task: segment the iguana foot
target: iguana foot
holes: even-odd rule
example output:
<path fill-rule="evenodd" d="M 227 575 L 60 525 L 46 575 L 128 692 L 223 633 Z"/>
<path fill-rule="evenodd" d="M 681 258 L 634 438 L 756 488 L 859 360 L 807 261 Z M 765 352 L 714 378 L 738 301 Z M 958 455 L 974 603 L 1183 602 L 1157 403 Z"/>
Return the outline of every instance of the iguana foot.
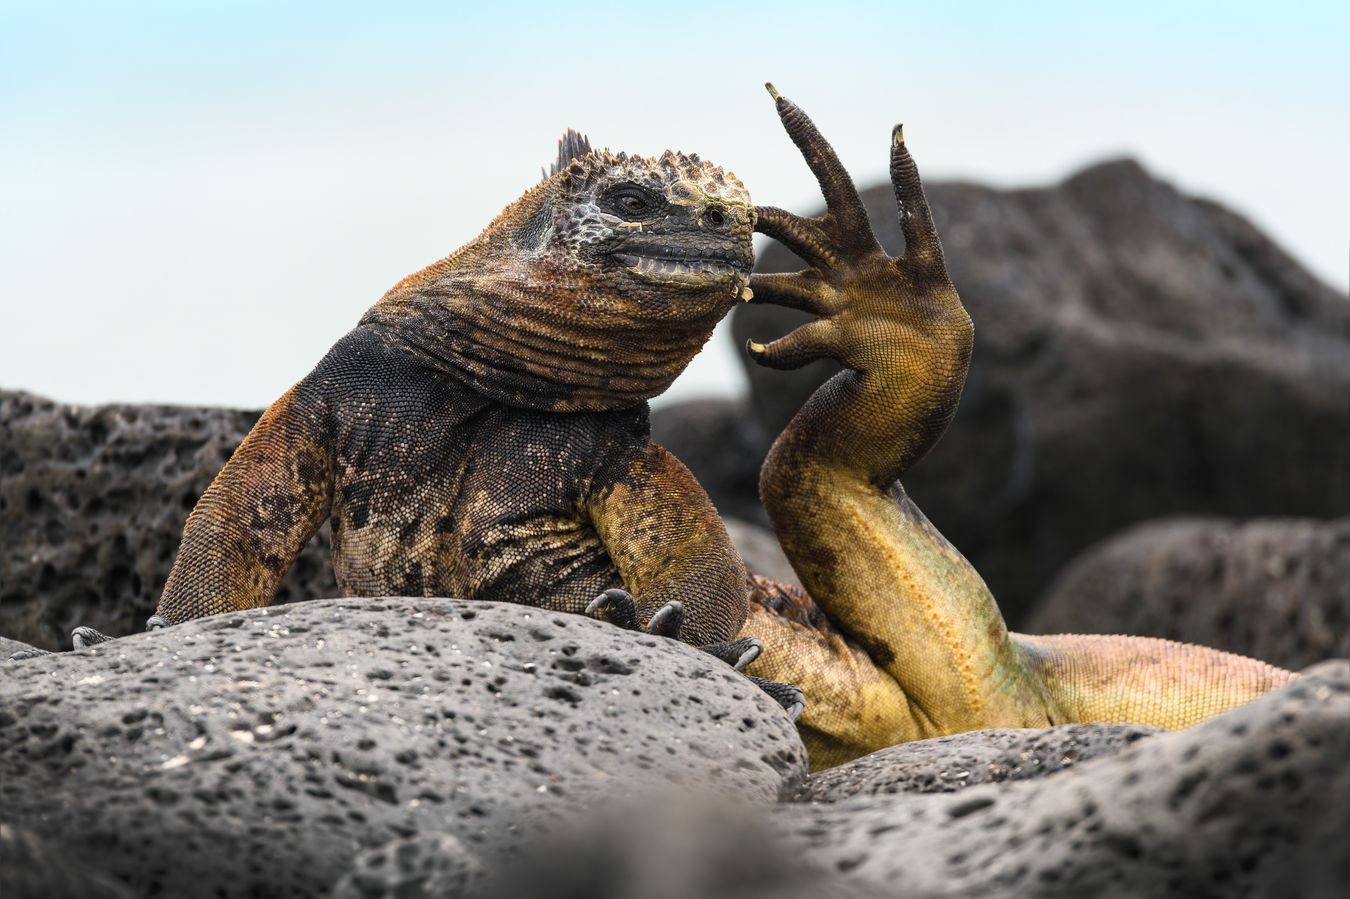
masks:
<path fill-rule="evenodd" d="M 585 615 L 607 622 L 628 630 L 641 630 L 654 635 L 679 640 L 685 616 L 683 603 L 676 601 L 668 602 L 653 613 L 646 627 L 641 626 L 637 604 L 631 594 L 621 588 L 613 588 L 605 591 L 595 598 L 586 608 Z"/>
<path fill-rule="evenodd" d="M 78 626 L 71 632 L 72 650 L 79 650 L 117 639 L 87 626 Z M 33 647 L 13 653 L 3 661 L 22 661 L 42 656 L 54 654 L 53 652 Z M 154 630 L 169 626 L 169 622 L 160 615 L 152 615 L 147 621 L 146 630 Z"/>
<path fill-rule="evenodd" d="M 115 639 L 89 627 L 81 626 L 72 631 L 72 639 L 73 649 L 78 650 L 110 641 Z"/>
<path fill-rule="evenodd" d="M 630 630 L 642 630 L 650 634 L 679 640 L 684 618 L 684 605 L 678 601 L 667 602 L 653 614 L 645 628 L 641 626 L 637 604 L 631 594 L 621 588 L 613 588 L 603 592 L 587 606 L 587 616 Z M 739 671 L 759 657 L 764 647 L 762 641 L 755 637 L 743 637 L 735 640 L 702 645 L 697 648 L 721 660 Z M 795 722 L 806 704 L 803 692 L 795 686 L 747 675 L 749 679 L 779 704 Z"/>
<path fill-rule="evenodd" d="M 772 681 L 752 675 L 746 675 L 748 679 L 776 701 L 785 710 L 792 721 L 797 722 L 805 708 L 805 695 L 801 689 L 793 685 Z"/>
<path fill-rule="evenodd" d="M 28 648 L 17 651 L 8 656 L 4 661 L 9 662 L 17 662 L 54 654 L 50 651 L 34 647 L 28 647 Z"/>
<path fill-rule="evenodd" d="M 79 650 L 115 639 L 92 628 L 81 626 L 75 628 L 71 633 L 72 649 Z M 7 657 L 5 661 L 21 661 L 54 654 L 50 651 L 32 647 L 14 653 Z"/>
<path fill-rule="evenodd" d="M 709 644 L 697 647 L 702 651 L 713 655 L 737 670 L 742 670 L 757 659 L 763 651 L 764 647 L 763 641 L 756 637 L 745 637 L 735 640 Z"/>

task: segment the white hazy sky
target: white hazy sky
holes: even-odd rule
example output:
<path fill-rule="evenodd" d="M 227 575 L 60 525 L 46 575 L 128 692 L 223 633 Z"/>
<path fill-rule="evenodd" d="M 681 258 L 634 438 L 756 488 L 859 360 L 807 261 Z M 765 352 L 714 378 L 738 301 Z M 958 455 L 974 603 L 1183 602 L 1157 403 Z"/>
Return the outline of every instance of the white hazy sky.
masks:
<path fill-rule="evenodd" d="M 863 185 L 883 177 L 890 126 L 901 119 L 927 178 L 968 178 L 1002 186 L 1044 185 L 1101 158 L 1130 154 L 1185 191 L 1215 198 L 1247 214 L 1327 281 L 1346 290 L 1350 144 L 1350 2 L 921 3 L 724 3 L 490 2 L 469 11 L 432 3 L 125 2 L 46 3 L 0 3 L 0 384 L 75 402 L 152 401 L 261 407 L 302 376 L 395 280 L 460 246 L 533 182 L 565 126 L 581 127 L 599 144 L 649 154 L 669 147 L 698 152 L 736 171 L 759 202 L 802 208 L 816 203 L 815 185 L 777 123 L 761 83 L 770 79 L 812 114 Z M 697 360 L 672 394 L 725 394 L 742 388 L 733 349 L 723 336 Z"/>

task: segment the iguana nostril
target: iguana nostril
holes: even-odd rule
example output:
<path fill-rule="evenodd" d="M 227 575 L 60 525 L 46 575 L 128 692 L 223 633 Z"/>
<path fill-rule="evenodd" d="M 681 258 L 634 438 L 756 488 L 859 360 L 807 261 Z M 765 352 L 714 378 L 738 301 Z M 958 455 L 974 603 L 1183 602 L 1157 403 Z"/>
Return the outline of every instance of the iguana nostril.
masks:
<path fill-rule="evenodd" d="M 725 214 L 718 208 L 712 207 L 707 210 L 703 216 L 703 221 L 705 225 L 715 228 L 719 228 L 725 224 L 726 218 Z"/>

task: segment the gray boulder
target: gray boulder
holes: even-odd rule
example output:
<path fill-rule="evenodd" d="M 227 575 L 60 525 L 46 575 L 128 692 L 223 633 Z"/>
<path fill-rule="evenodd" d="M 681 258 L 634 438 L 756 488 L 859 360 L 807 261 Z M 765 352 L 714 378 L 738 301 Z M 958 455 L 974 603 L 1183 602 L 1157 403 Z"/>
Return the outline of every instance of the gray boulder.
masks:
<path fill-rule="evenodd" d="M 205 882 L 220 896 L 320 896 L 348 871 L 356 854 L 420 832 L 446 833 L 491 864 L 603 798 L 650 789 L 711 792 L 737 802 L 770 802 L 792 789 L 805 771 L 805 753 L 792 723 L 769 697 L 727 666 L 681 643 L 624 631 L 586 618 L 512 605 L 446 599 L 323 600 L 207 618 L 77 651 L 6 665 L 0 677 L 0 806 L 6 819 L 131 886 L 138 893 L 191 896 Z"/>
<path fill-rule="evenodd" d="M 974 731 L 892 746 L 839 766 L 810 774 L 793 797 L 797 801 L 835 802 L 854 797 L 906 793 L 955 792 L 979 784 L 1035 779 L 1092 759 L 1110 756 L 1159 731 L 1147 726 L 1074 724 L 1042 729 L 1007 729 Z"/>
<path fill-rule="evenodd" d="M 398 839 L 359 854 L 353 862 L 351 871 L 341 879 L 332 891 L 331 899 L 453 899 L 468 895 L 483 875 L 481 863 L 460 841 L 446 833 L 423 832 Z"/>
<path fill-rule="evenodd" d="M 60 404 L 27 393 L 0 391 L 0 634 L 48 649 L 68 648 L 71 628 L 83 624 L 114 635 L 139 632 L 153 611 L 172 564 L 189 511 L 261 413 L 251 411 L 169 406 L 108 405 L 86 407 Z M 335 595 L 326 526 L 300 556 L 278 589 L 277 602 Z"/>
<path fill-rule="evenodd" d="M 2 662 L 17 652 L 35 649 L 30 644 L 0 636 L 0 662 Z"/>
<path fill-rule="evenodd" d="M 0 895 L 7 899 L 131 899 L 131 892 L 101 872 L 91 869 L 78 854 L 61 850 L 57 845 L 7 823 L 0 823 Z"/>
<path fill-rule="evenodd" d="M 693 798 L 668 793 L 653 801 L 619 803 L 594 811 L 575 827 L 550 833 L 526 846 L 519 864 L 495 868 L 472 894 L 477 899 L 740 899 L 891 899 L 915 896 L 912 892 L 891 888 L 881 889 L 842 877 L 831 867 L 814 865 L 803 859 L 796 843 L 784 837 L 764 807 L 739 805 L 712 797 Z"/>
<path fill-rule="evenodd" d="M 1175 519 L 1141 524 L 1090 548 L 1058 576 L 1025 625 L 1031 633 L 1129 633 L 1198 643 L 1258 658 L 1286 668 L 1298 669 L 1327 658 L 1350 656 L 1350 518 L 1327 521 L 1314 519 L 1261 519 L 1245 522 L 1217 519 Z"/>
<path fill-rule="evenodd" d="M 1350 845 L 1345 840 L 1350 804 L 1350 663 L 1339 661 L 1319 665 L 1285 688 L 1190 730 L 1150 737 L 1114 756 L 1092 760 L 1038 780 L 976 786 L 956 794 L 868 795 L 828 804 L 783 806 L 776 810 L 810 862 L 836 868 L 850 878 L 873 886 L 898 885 L 939 896 L 1055 897 L 1342 896 L 1350 866 Z"/>
<path fill-rule="evenodd" d="M 1350 393 L 1350 301 L 1318 280 L 1241 217 L 1215 204 L 1185 196 L 1128 160 L 1092 167 L 1051 188 L 1007 191 L 957 183 L 933 184 L 929 190 L 953 279 L 977 326 L 974 358 L 961 407 L 944 441 L 904 479 L 909 495 L 982 572 L 1015 627 L 1058 569 L 1090 544 L 1136 521 L 1174 514 L 1337 516 L 1350 506 L 1350 469 L 1344 464 L 1345 399 Z M 833 368 L 821 362 L 793 374 L 768 370 L 747 362 L 754 411 L 773 436 Z M 776 337 L 804 318 L 793 311 L 748 305 L 733 313 L 732 332 L 738 342 Z M 893 254 L 903 249 L 891 188 L 886 184 L 862 192 L 881 243 Z M 783 248 L 772 244 L 758 262 L 764 271 L 794 270 L 802 263 Z"/>

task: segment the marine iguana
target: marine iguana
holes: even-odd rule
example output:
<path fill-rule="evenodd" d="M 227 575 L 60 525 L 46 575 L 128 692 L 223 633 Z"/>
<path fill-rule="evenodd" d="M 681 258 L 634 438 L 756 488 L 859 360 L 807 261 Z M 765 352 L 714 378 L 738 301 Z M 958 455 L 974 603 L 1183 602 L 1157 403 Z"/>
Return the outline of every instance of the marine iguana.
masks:
<path fill-rule="evenodd" d="M 194 507 L 150 627 L 267 605 L 288 567 L 325 519 L 331 519 L 333 568 L 343 596 L 450 596 L 511 602 L 598 617 L 689 642 L 742 666 L 761 648 L 756 641 L 734 641 L 748 610 L 745 568 L 708 496 L 682 464 L 650 439 L 647 400 L 668 387 L 748 288 L 755 211 L 740 180 L 696 156 L 669 152 L 655 159 L 593 150 L 584 136 L 568 131 L 550 172 L 462 249 L 397 283 L 305 377 L 268 408 Z M 796 687 L 759 683 L 795 715 L 803 701 Z M 84 627 L 74 633 L 77 646 L 103 641 L 103 635 Z"/>
<path fill-rule="evenodd" d="M 1260 662 L 1202 647 L 1147 638 L 1010 635 L 983 580 L 906 496 L 897 479 L 935 444 L 956 412 L 973 345 L 973 326 L 948 276 L 933 219 L 899 125 L 893 133 L 890 164 L 907 248 L 903 258 L 888 258 L 876 241 L 851 179 L 808 116 L 770 87 L 782 122 L 821 184 L 828 212 L 809 220 L 772 207 L 753 207 L 740 181 L 695 157 L 669 153 L 655 160 L 596 152 L 574 131 L 563 139 L 553 171 L 464 248 L 396 285 L 310 374 L 267 411 L 194 509 L 152 626 L 266 604 L 287 566 L 325 517 L 334 519 L 334 567 L 346 595 L 448 595 L 496 599 L 586 614 L 698 644 L 747 672 L 795 715 L 815 768 L 832 765 L 895 743 L 978 728 L 1124 721 L 1181 728 L 1249 700 L 1295 676 Z M 830 356 L 846 369 L 817 391 L 776 441 L 761 473 L 761 495 L 783 547 L 809 592 L 748 574 L 705 494 L 681 464 L 649 440 L 646 401 L 666 388 L 739 298 L 817 313 L 817 319 L 769 345 L 748 344 L 753 359 L 785 369 Z M 784 242 L 811 266 L 794 275 L 750 275 L 752 228 Z M 76 646 L 107 639 L 81 627 Z"/>

